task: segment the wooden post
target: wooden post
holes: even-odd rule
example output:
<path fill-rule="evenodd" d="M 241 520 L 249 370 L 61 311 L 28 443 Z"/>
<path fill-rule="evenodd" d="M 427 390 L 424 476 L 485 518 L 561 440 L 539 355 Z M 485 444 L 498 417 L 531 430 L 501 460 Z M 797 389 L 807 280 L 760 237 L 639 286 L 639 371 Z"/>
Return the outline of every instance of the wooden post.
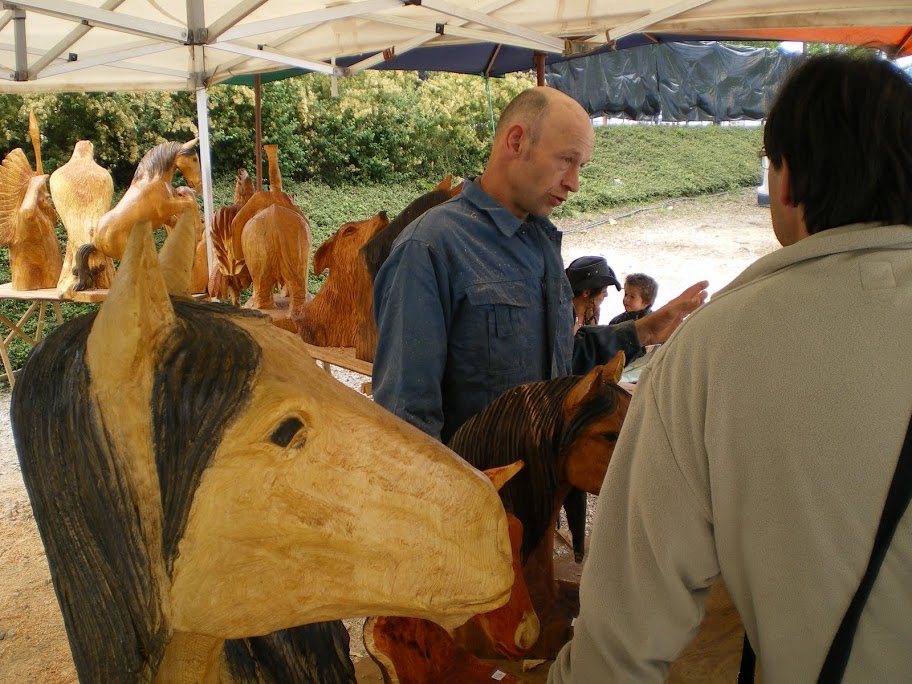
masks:
<path fill-rule="evenodd" d="M 261 104 L 261 75 L 257 73 L 254 77 L 255 103 L 255 164 L 256 168 L 255 179 L 255 190 L 258 192 L 262 190 L 262 127 Z"/>
<path fill-rule="evenodd" d="M 538 52 L 534 52 L 534 59 L 537 76 L 537 86 L 545 86 L 544 70 L 546 53 Z"/>

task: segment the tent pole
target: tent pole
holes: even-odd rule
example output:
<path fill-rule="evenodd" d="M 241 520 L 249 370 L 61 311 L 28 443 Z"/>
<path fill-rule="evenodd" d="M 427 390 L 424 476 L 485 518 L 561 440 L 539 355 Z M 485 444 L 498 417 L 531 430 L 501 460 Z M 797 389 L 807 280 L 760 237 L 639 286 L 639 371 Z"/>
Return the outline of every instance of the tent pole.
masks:
<path fill-rule="evenodd" d="M 545 66 L 545 53 L 539 52 L 534 52 L 534 59 L 537 77 L 537 86 L 544 86 L 545 84 L 544 72 Z"/>
<path fill-rule="evenodd" d="M 255 74 L 254 79 L 255 121 L 255 164 L 256 168 L 255 181 L 255 191 L 262 191 L 262 135 L 261 88 L 262 86 L 260 74 Z"/>
<path fill-rule="evenodd" d="M 203 86 L 196 89 L 196 97 L 200 155 L 203 189 L 204 221 L 204 232 L 207 248 L 207 259 L 208 269 L 207 274 L 211 273 L 214 262 L 214 256 L 211 229 L 213 214 L 212 167 L 209 126 L 207 88 Z"/>
<path fill-rule="evenodd" d="M 495 124 L 493 106 L 489 76 L 485 73 L 484 78 L 486 90 L 491 132 L 492 138 L 495 132 Z"/>

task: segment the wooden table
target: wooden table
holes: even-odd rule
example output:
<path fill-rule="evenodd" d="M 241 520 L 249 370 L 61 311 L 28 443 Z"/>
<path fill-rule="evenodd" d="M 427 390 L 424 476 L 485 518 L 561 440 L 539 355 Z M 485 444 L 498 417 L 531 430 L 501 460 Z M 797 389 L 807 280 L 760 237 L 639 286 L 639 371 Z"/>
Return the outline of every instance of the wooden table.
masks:
<path fill-rule="evenodd" d="M 18 337 L 33 347 L 41 340 L 45 323 L 47 320 L 49 304 L 58 324 L 63 322 L 60 306 L 61 302 L 95 303 L 103 301 L 107 294 L 107 290 L 91 290 L 75 293 L 74 298 L 65 298 L 54 288 L 35 290 L 14 290 L 11 283 L 2 283 L 0 287 L 0 299 L 30 302 L 29 307 L 16 323 L 0 312 L 0 323 L 11 331 L 0 337 L 0 358 L 5 372 L 0 375 L 0 379 L 6 379 L 12 389 L 16 381 L 8 353 L 9 342 Z M 37 314 L 36 330 L 33 336 L 24 331 L 24 325 Z"/>
<path fill-rule="evenodd" d="M 323 347 L 305 343 L 305 346 L 310 354 L 325 370 L 331 374 L 333 366 L 349 370 L 370 377 L 372 376 L 372 363 L 356 358 L 354 347 Z M 297 329 L 295 325 L 288 317 L 288 297 L 275 296 L 273 309 L 255 309 L 258 311 L 269 316 L 276 326 L 297 334 Z M 368 395 L 372 393 L 371 382 L 369 381 L 361 384 L 361 392 Z"/>

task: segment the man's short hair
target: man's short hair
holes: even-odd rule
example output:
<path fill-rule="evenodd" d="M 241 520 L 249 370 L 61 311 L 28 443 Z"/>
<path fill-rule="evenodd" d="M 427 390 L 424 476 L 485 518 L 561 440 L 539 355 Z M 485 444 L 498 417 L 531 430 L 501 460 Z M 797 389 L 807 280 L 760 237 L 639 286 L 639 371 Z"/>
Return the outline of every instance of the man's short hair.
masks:
<path fill-rule="evenodd" d="M 502 135 L 508 127 L 519 121 L 528 123 L 528 131 L 533 144 L 538 141 L 540 130 L 539 124 L 549 104 L 549 99 L 540 88 L 529 88 L 518 95 L 507 105 L 500 115 L 495 131 L 495 137 Z"/>
<path fill-rule="evenodd" d="M 656 300 L 658 289 L 658 283 L 654 278 L 642 273 L 634 273 L 626 276 L 624 286 L 626 287 L 631 286 L 637 288 L 647 308 L 652 306 Z"/>
<path fill-rule="evenodd" d="M 912 80 L 891 62 L 869 55 L 848 53 L 811 57 L 803 61 L 783 84 L 769 113 L 764 133 L 766 153 L 774 166 L 779 169 L 784 159 L 788 164 L 794 205 L 803 204 L 805 225 L 810 233 L 859 222 L 877 222 L 883 225 L 912 224 Z"/>

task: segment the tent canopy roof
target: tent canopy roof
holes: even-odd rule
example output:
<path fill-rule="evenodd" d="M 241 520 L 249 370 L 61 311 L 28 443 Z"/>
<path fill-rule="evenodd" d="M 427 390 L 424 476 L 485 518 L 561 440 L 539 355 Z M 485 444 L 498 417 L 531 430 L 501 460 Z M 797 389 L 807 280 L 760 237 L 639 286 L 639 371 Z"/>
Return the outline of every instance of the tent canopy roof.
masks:
<path fill-rule="evenodd" d="M 135 90 L 190 90 L 246 75 L 292 69 L 346 75 L 368 68 L 424 69 L 499 74 L 533 67 L 532 55 L 541 51 L 552 61 L 595 50 L 626 47 L 650 41 L 719 38 L 871 44 L 897 55 L 912 54 L 912 0 L 642 0 L 636 3 L 625 0 L 341 0 L 32 0 L 12 0 L 0 14 L 0 92 Z"/>

